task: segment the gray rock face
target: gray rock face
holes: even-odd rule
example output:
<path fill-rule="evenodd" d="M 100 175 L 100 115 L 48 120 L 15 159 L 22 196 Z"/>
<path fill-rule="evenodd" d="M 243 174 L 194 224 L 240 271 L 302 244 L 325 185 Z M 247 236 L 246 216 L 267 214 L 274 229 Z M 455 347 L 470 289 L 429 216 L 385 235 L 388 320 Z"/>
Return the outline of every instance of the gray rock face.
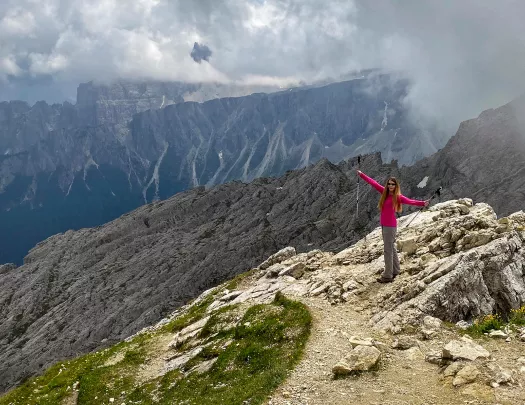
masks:
<path fill-rule="evenodd" d="M 174 103 L 183 102 L 185 92 L 194 92 L 198 86 L 178 82 L 166 83 L 162 82 L 140 83 L 120 82 L 109 85 L 98 85 L 91 82 L 79 85 L 77 92 L 77 107 L 82 124 L 86 126 L 94 126 L 108 124 L 119 124 L 124 130 L 134 114 L 151 109 L 157 109 Z"/>
<path fill-rule="evenodd" d="M 0 222 L 10 224 L 11 229 L 26 229 L 28 220 L 36 231 L 29 235 L 0 235 L 0 242 L 7 247 L 0 254 L 0 261 L 21 261 L 24 252 L 43 238 L 66 230 L 100 225 L 144 203 L 167 198 L 178 192 L 201 185 L 208 187 L 236 179 L 246 182 L 258 177 L 281 175 L 288 170 L 302 168 L 325 157 L 335 162 L 366 151 L 383 151 L 385 160 L 395 158 L 406 164 L 435 151 L 444 143 L 443 139 L 426 139 L 407 121 L 404 108 L 399 101 L 406 92 L 406 82 L 393 83 L 388 76 L 375 75 L 322 87 L 301 88 L 270 94 L 257 93 L 245 97 L 216 99 L 202 103 L 183 102 L 192 91 L 203 91 L 204 87 L 161 83 L 139 84 L 120 83 L 109 86 L 98 86 L 88 83 L 79 87 L 77 105 L 47 106 L 44 102 L 31 107 L 10 103 L 5 106 L 5 140 L 0 143 L 0 216 Z M 78 206 L 84 203 L 88 208 L 79 213 Z M 13 241 L 23 241 L 24 246 L 12 246 Z"/>
<path fill-rule="evenodd" d="M 71 128 L 78 125 L 78 115 L 75 106 L 67 102 L 62 105 L 57 104 L 49 105 L 44 102 L 37 102 L 34 106 L 30 107 L 27 103 L 19 101 L 12 101 L 10 102 L 0 102 L 0 154 L 4 160 L 8 155 L 15 155 L 26 152 L 33 145 L 44 139 L 49 132 L 59 128 Z M 6 178 L 4 173 L 0 179 L 0 192 L 10 182 L 10 178 Z M 10 174 L 13 176 L 16 172 Z"/>
<path fill-rule="evenodd" d="M 355 205 L 355 182 L 351 182 L 340 167 L 323 160 L 302 171 L 291 172 L 280 178 L 259 179 L 249 184 L 233 182 L 205 191 L 203 187 L 180 193 L 168 200 L 146 205 L 104 226 L 56 235 L 39 244 L 27 255 L 23 267 L 2 266 L 0 272 L 0 378 L 1 390 L 47 366 L 56 360 L 85 352 L 122 339 L 145 326 L 150 325 L 208 288 L 255 266 L 283 247 L 293 245 L 299 251 L 321 248 L 341 248 L 359 237 L 352 222 L 347 220 Z"/>
<path fill-rule="evenodd" d="M 443 186 L 442 200 L 465 197 L 484 202 L 492 206 L 499 215 L 507 215 L 523 208 L 523 191 L 525 187 L 525 173 L 522 169 L 525 165 L 525 96 L 499 108 L 485 111 L 478 117 L 461 123 L 455 136 L 449 140 L 445 147 L 430 158 L 423 159 L 407 171 L 406 176 L 414 179 L 414 187 L 427 178 L 425 189 L 429 196 L 439 186 Z"/>
<path fill-rule="evenodd" d="M 525 216 L 521 211 L 499 221 L 488 205 L 481 203 L 471 206 L 471 200 L 460 200 L 453 203 L 449 202 L 436 205 L 413 222 L 410 228 L 403 229 L 402 224 L 408 221 L 402 220 L 399 240 L 418 234 L 418 248 L 416 254 L 405 258 L 412 274 L 411 282 L 395 293 L 382 295 L 379 305 L 378 313 L 371 319 L 381 329 L 395 330 L 400 324 L 419 323 L 425 315 L 429 315 L 454 322 L 462 320 L 471 320 L 479 316 L 496 312 L 507 313 L 513 308 L 519 308 L 525 300 L 525 286 L 523 277 L 525 266 L 525 253 L 523 247 Z M 432 261 L 422 261 L 422 257 L 431 246 L 436 256 Z M 462 214 L 457 205 L 470 206 L 468 214 Z M 504 231 L 500 227 L 502 222 L 509 222 Z"/>

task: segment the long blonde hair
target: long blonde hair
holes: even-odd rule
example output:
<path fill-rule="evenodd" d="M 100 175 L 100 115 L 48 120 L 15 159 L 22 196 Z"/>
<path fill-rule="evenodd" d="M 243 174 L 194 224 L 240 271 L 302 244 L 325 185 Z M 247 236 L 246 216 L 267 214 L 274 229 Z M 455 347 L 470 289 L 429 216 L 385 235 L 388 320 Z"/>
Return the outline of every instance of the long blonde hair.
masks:
<path fill-rule="evenodd" d="M 400 192 L 400 188 L 399 183 L 395 177 L 389 177 L 385 184 L 384 189 L 378 204 L 378 209 L 382 210 L 385 201 L 389 194 L 388 182 L 392 181 L 396 184 L 392 198 L 393 202 L 394 210 L 399 213 L 402 211 L 402 206 L 399 200 Z"/>

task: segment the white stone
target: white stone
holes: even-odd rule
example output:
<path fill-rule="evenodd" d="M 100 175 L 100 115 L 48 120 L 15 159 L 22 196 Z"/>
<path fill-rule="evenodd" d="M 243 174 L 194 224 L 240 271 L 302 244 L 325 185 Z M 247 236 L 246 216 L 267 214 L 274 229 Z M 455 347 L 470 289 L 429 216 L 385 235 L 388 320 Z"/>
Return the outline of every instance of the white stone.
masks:
<path fill-rule="evenodd" d="M 376 348 L 372 346 L 362 346 L 357 346 L 340 362 L 331 370 L 336 374 L 348 372 L 344 370 L 355 371 L 365 371 L 369 370 L 377 364 L 382 353 Z"/>
<path fill-rule="evenodd" d="M 489 333 L 489 337 L 496 338 L 506 339 L 508 336 L 507 334 L 500 330 L 494 330 Z"/>
<path fill-rule="evenodd" d="M 457 387 L 466 384 L 470 383 L 476 380 L 476 378 L 480 375 L 480 371 L 476 366 L 472 365 L 467 365 L 461 369 L 456 375 L 453 381 L 453 385 Z"/>
<path fill-rule="evenodd" d="M 442 355 L 443 359 L 462 360 L 470 360 L 472 361 L 478 358 L 487 358 L 491 355 L 488 351 L 481 346 L 473 342 L 463 338 L 461 341 L 455 340 L 451 341 L 443 348 Z"/>
<path fill-rule="evenodd" d="M 350 344 L 354 347 L 361 345 L 364 346 L 373 346 L 373 341 L 371 338 L 367 339 L 361 339 L 355 336 L 351 336 L 349 339 Z"/>

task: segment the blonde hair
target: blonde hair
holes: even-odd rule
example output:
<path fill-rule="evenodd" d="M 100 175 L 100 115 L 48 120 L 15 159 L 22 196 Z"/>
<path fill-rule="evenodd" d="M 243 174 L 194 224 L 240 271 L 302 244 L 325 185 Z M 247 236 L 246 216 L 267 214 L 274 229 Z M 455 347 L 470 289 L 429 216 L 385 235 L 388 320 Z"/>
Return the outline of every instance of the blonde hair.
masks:
<path fill-rule="evenodd" d="M 389 177 L 385 184 L 384 189 L 378 204 L 378 209 L 382 210 L 385 201 L 388 195 L 389 195 L 388 182 L 392 181 L 396 184 L 392 198 L 393 202 L 394 210 L 399 213 L 402 211 L 402 206 L 399 198 L 400 194 L 400 188 L 399 183 L 395 177 Z"/>

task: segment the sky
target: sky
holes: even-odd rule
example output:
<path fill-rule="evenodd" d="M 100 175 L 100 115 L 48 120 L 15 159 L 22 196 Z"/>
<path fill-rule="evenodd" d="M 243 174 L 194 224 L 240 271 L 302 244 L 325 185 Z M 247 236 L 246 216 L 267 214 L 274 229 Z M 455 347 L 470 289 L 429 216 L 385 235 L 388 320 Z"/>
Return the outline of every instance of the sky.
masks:
<path fill-rule="evenodd" d="M 337 78 L 356 70 L 374 68 L 397 72 L 409 78 L 412 84 L 405 102 L 418 115 L 449 123 L 453 127 L 461 120 L 477 116 L 482 110 L 504 104 L 525 91 L 525 23 L 525 1 L 516 0 L 190 0 L 1 0 L 0 5 L 0 100 L 21 99 L 31 103 L 43 99 L 49 102 L 75 101 L 76 88 L 79 83 L 93 80 L 105 83 L 118 79 L 255 84 L 286 86 Z"/>

